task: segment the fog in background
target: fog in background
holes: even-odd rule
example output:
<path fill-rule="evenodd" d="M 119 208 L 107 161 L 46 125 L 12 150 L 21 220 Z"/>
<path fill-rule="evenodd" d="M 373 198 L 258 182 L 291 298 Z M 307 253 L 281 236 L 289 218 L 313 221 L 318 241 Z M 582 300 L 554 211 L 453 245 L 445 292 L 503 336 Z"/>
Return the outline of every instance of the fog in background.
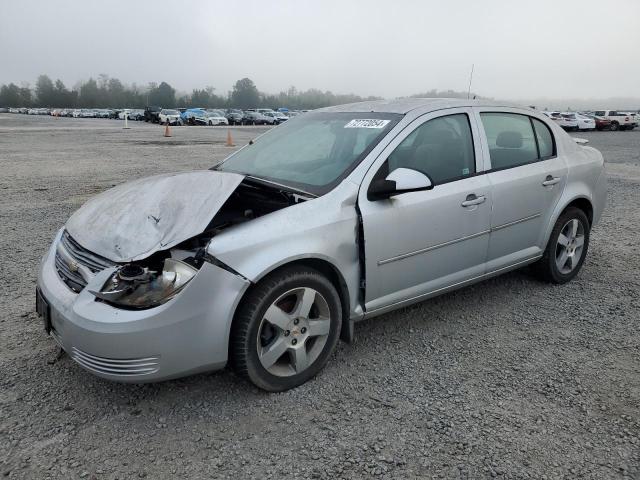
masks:
<path fill-rule="evenodd" d="M 69 87 L 103 72 L 127 83 L 167 82 L 182 93 L 211 84 L 218 95 L 226 95 L 238 78 L 251 77 L 261 92 L 276 93 L 292 86 L 390 98 L 426 92 L 432 89 L 467 91 L 471 64 L 475 64 L 472 90 L 482 96 L 558 108 L 587 106 L 589 102 L 616 97 L 624 106 L 640 108 L 640 0 L 538 0 L 532 1 L 482 0 L 415 1 L 274 0 L 270 1 L 120 0 L 101 1 L 81 0 L 4 0 L 0 2 L 0 84 L 29 82 L 32 86 L 40 73 L 62 81 Z"/>

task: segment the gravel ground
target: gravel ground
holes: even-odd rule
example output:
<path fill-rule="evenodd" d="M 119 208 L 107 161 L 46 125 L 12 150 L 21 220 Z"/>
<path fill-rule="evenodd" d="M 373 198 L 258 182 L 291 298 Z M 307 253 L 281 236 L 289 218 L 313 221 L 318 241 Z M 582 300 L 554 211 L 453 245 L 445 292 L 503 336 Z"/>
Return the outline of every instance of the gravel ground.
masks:
<path fill-rule="evenodd" d="M 131 178 L 163 172 L 207 167 L 232 151 L 224 145 L 227 128 L 174 127 L 172 139 L 162 137 L 162 127 L 132 123 L 132 130 L 122 130 L 119 121 L 0 115 L 1 268 L 0 329 L 0 476 L 11 478 L 359 478 L 373 476 L 381 478 L 640 478 L 640 322 L 638 235 L 640 228 L 640 131 L 579 133 L 605 154 L 610 181 L 608 206 L 600 225 L 593 232 L 589 256 L 578 278 L 558 288 L 537 282 L 525 271 L 516 272 L 356 325 L 356 344 L 340 346 L 327 367 L 317 378 L 295 390 L 279 394 L 265 394 L 225 371 L 151 385 L 114 384 L 92 377 L 65 356 L 57 360 L 53 340 L 45 335 L 34 311 L 34 289 L 38 262 L 59 226 L 91 195 Z M 265 129 L 241 126 L 231 129 L 237 144 L 245 143 Z"/>

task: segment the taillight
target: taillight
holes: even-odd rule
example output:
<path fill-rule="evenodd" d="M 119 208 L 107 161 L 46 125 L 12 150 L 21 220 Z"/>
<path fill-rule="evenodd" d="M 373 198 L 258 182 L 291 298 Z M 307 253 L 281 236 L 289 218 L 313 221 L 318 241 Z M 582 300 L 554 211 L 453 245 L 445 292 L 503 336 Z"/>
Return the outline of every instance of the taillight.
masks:
<path fill-rule="evenodd" d="M 629 117 L 625 117 L 625 121 L 629 121 L 631 119 Z"/>

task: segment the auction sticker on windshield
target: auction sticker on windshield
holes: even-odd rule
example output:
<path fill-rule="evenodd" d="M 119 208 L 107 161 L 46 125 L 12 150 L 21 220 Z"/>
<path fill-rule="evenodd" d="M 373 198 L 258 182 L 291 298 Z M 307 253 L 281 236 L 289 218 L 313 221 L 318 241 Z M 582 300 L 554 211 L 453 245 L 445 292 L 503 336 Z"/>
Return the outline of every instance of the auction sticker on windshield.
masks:
<path fill-rule="evenodd" d="M 385 127 L 391 120 L 375 119 L 353 119 L 343 127 L 346 128 L 366 128 L 381 129 Z"/>

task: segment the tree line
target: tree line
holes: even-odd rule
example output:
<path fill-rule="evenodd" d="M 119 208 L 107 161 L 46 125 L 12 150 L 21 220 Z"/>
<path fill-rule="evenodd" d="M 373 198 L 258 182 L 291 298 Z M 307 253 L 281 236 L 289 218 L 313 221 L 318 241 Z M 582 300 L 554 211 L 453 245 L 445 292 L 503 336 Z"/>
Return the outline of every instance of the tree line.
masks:
<path fill-rule="evenodd" d="M 363 97 L 353 94 L 335 94 L 331 92 L 314 89 L 299 91 L 294 86 L 277 94 L 267 94 L 259 91 L 254 82 L 248 78 L 239 79 L 234 85 L 232 91 L 225 95 L 217 95 L 214 88 L 210 86 L 199 89 L 193 89 L 191 93 L 179 94 L 168 82 L 152 83 L 140 87 L 136 84 L 126 85 L 116 78 L 111 78 L 104 73 L 97 77 L 78 83 L 72 88 L 67 88 L 60 79 L 53 81 L 48 75 L 40 75 L 32 89 L 29 85 L 19 86 L 13 83 L 0 86 L 0 107 L 97 108 L 143 108 L 148 105 L 156 105 L 166 108 L 183 107 L 228 108 L 287 107 L 291 109 L 312 109 L 353 102 L 378 99 L 380 97 Z"/>

